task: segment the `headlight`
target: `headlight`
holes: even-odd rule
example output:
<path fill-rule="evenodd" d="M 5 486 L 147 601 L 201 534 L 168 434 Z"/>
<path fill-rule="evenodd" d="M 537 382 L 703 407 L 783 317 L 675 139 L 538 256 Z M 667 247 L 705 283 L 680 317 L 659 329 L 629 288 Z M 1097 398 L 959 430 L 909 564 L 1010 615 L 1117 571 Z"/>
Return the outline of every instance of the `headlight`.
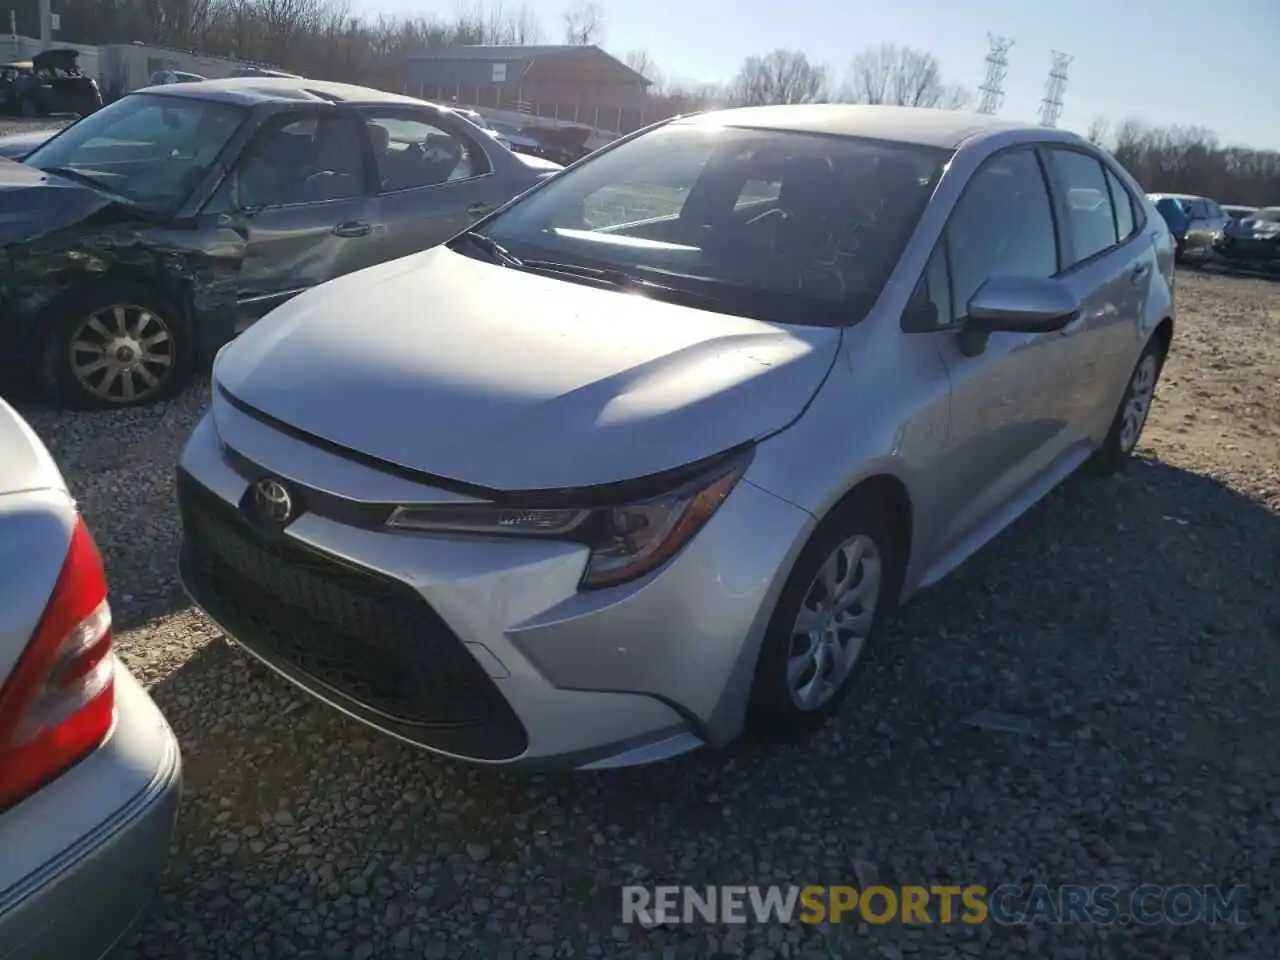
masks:
<path fill-rule="evenodd" d="M 751 447 L 688 478 L 683 470 L 667 491 L 617 505 L 524 507 L 487 504 L 406 505 L 397 507 L 386 522 L 392 528 L 432 532 L 471 534 L 481 536 L 519 536 L 584 543 L 591 551 L 581 583 L 583 588 L 601 588 L 633 580 L 660 566 L 678 552 L 708 521 L 740 480 L 751 460 Z"/>

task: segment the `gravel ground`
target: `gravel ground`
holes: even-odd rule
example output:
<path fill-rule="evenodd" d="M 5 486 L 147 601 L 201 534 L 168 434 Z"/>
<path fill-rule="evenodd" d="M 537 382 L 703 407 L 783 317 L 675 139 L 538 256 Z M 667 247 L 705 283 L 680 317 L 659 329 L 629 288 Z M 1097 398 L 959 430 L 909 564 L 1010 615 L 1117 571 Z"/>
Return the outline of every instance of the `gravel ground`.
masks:
<path fill-rule="evenodd" d="M 694 957 L 1015 957 L 1273 958 L 1280 955 L 1280 753 L 1273 738 L 1280 727 L 1280 601 L 1280 284 L 1182 273 L 1179 282 L 1180 327 L 1140 458 L 1120 479 L 1074 479 L 941 585 L 920 597 L 897 617 L 841 718 L 804 749 L 741 749 L 613 775 L 513 776 L 440 761 L 377 735 L 302 697 L 220 639 L 218 632 L 182 601 L 173 572 L 178 533 L 171 480 L 174 459 L 207 394 L 199 388 L 164 408 L 94 416 L 26 409 L 59 460 L 106 554 L 120 629 L 116 649 L 168 714 L 185 750 L 186 791 L 166 884 L 116 957 Z M 1249 927 L 947 926 L 621 927 L 620 884 L 865 883 L 875 876 L 882 883 L 1249 885 L 1254 897 Z M 1001 710 L 1031 722 L 1023 733 L 970 729 L 963 722 L 980 710 Z"/>
<path fill-rule="evenodd" d="M 57 117 L 49 118 L 36 118 L 28 119 L 12 117 L 0 117 L 0 136 L 21 133 L 36 129 L 56 129 L 66 124 L 66 119 Z"/>

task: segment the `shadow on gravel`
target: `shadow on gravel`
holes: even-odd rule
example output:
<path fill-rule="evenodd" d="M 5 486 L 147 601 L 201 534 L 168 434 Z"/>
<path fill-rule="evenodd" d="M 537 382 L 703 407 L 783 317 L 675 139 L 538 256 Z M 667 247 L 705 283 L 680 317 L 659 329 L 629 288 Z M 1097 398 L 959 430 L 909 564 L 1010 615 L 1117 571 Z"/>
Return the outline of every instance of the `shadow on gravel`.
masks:
<path fill-rule="evenodd" d="M 871 863 L 881 884 L 1140 882 L 1245 885 L 1265 894 L 1275 881 L 1268 860 L 1251 853 L 1265 835 L 1280 758 L 1266 743 L 1280 725 L 1280 517 L 1213 480 L 1154 461 L 1136 460 L 1120 478 L 1075 478 L 950 577 L 901 611 L 875 651 L 841 718 L 802 747 L 740 744 L 654 767 L 608 774 L 518 775 L 442 761 L 372 732 L 301 695 L 221 640 L 209 645 L 151 691 L 174 723 L 184 748 L 187 790 L 167 886 L 137 935 L 153 945 L 179 929 L 219 936 L 244 925 L 236 899 L 253 896 L 259 923 L 303 952 L 324 947 L 297 919 L 298 900 L 349 903 L 365 890 L 419 925 L 413 937 L 444 935 L 444 917 L 459 917 L 482 955 L 509 947 L 515 926 L 488 927 L 474 915 L 500 889 L 532 890 L 557 911 L 556 929 L 608 935 L 618 922 L 622 883 L 856 883 L 855 862 Z M 1122 933 L 1166 957 L 1177 943 L 1198 952 L 1209 941 L 1206 929 L 1161 927 Z M 979 710 L 998 710 L 1028 720 L 1026 735 L 974 730 L 964 722 Z M 629 948 L 702 941 L 703 933 L 632 929 Z M 929 938 L 1000 940 L 1015 930 L 936 927 Z M 904 929 L 893 925 L 863 931 L 862 942 L 904 942 Z M 859 937 L 850 924 L 813 935 L 851 943 Z M 205 895 L 230 874 L 244 895 Z M 1065 945 L 1086 934 L 1068 926 L 1044 934 Z M 384 942 L 372 933 L 382 956 L 409 956 Z M 188 904 L 206 904 L 193 920 Z"/>

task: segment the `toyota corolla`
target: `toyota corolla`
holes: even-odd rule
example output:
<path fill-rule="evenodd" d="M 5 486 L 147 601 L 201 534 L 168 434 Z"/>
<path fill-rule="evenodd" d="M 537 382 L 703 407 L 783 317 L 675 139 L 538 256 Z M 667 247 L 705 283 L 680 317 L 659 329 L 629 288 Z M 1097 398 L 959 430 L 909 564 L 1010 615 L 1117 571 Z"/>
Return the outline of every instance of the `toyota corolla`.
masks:
<path fill-rule="evenodd" d="M 186 444 L 177 473 L 184 527 L 180 572 L 193 599 L 235 640 L 279 673 L 334 707 L 413 744 L 472 762 L 599 768 L 653 762 L 750 732 L 795 739 L 835 713 L 892 607 L 949 572 L 1083 464 L 1114 472 L 1137 444 L 1173 334 L 1173 240 L 1161 217 L 1115 160 L 1071 133 L 951 112 L 880 107 L 808 106 L 740 109 L 674 120 L 620 141 L 517 199 L 442 247 L 361 271 L 298 296 L 223 350 L 215 366 L 212 407 Z"/>

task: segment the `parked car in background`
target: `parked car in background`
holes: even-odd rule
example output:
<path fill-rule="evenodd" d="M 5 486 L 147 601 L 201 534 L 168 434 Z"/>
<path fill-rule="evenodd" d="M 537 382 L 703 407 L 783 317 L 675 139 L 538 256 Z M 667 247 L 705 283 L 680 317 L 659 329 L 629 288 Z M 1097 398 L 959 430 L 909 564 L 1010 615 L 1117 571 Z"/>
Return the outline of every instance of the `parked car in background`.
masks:
<path fill-rule="evenodd" d="M 184 388 L 201 358 L 208 358 L 241 328 L 302 290 L 367 266 L 411 254 L 449 238 L 559 167 L 508 152 L 451 113 L 414 99 L 355 86 L 273 78 L 243 78 L 152 87 L 126 96 L 31 149 L 21 164 L 0 160 L 0 262 L 9 261 L 0 278 L 0 357 L 16 372 L 31 371 L 67 405 L 98 408 L 138 405 L 171 396 Z"/>
<path fill-rule="evenodd" d="M 1220 236 L 1229 219 L 1223 209 L 1213 200 L 1200 196 L 1177 194 L 1149 194 L 1150 198 L 1168 225 L 1177 243 L 1177 259 L 1182 260 L 1192 257 L 1203 259 L 1210 255 L 1216 238 Z"/>
<path fill-rule="evenodd" d="M 158 70 L 150 76 L 150 85 L 164 85 L 178 83 L 185 83 L 205 81 L 207 78 L 197 74 L 171 69 Z"/>
<path fill-rule="evenodd" d="M 153 896 L 165 862 L 177 812 L 181 784 L 179 747 L 171 729 L 144 689 L 112 654 L 111 614 L 106 577 L 98 550 L 55 464 L 37 437 L 13 410 L 0 399 L 0 957 L 10 960 L 97 958 L 105 954 Z"/>
<path fill-rule="evenodd" d="M 540 146 L 539 141 L 522 127 L 510 122 L 500 121 L 491 121 L 490 125 L 506 142 L 512 150 L 523 153 L 536 154 Z"/>
<path fill-rule="evenodd" d="M 511 149 L 510 145 L 483 115 L 472 109 L 455 105 L 446 107 L 470 123 L 477 127 L 506 149 Z"/>
<path fill-rule="evenodd" d="M 592 151 L 586 145 L 593 132 L 590 128 L 581 126 L 551 127 L 532 126 L 525 128 L 525 134 L 537 143 L 532 152 L 536 155 L 566 166 L 577 161 Z"/>
<path fill-rule="evenodd" d="M 188 438 L 177 473 L 183 532 L 180 573 L 191 597 L 237 642 L 295 684 L 368 724 L 428 749 L 477 762 L 595 769 L 651 762 L 752 731 L 787 738 L 809 733 L 834 713 L 893 605 L 944 576 L 1087 461 L 1104 473 L 1120 468 L 1140 438 L 1173 331 L 1173 237 L 1133 180 L 1110 156 L 1069 132 L 942 110 L 813 104 L 731 110 L 674 120 L 611 144 L 438 248 L 339 280 L 288 303 L 221 352 L 213 370 L 212 408 Z"/>
<path fill-rule="evenodd" d="M 1258 208 L 1249 206 L 1235 205 L 1222 205 L 1222 209 L 1227 216 L 1230 222 L 1236 222 L 1249 217 L 1253 214 L 1257 212 Z"/>
<path fill-rule="evenodd" d="M 1214 246 L 1214 252 L 1231 263 L 1240 267 L 1264 270 L 1275 270 L 1280 267 L 1280 207 L 1268 207 L 1256 211 L 1244 218 L 1230 223 Z"/>
<path fill-rule="evenodd" d="M 102 97 L 96 81 L 82 72 L 78 64 L 79 52 L 73 49 L 53 49 L 36 54 L 31 60 L 0 66 L 0 111 L 31 117 L 65 113 L 83 116 L 93 112 L 102 106 Z"/>

